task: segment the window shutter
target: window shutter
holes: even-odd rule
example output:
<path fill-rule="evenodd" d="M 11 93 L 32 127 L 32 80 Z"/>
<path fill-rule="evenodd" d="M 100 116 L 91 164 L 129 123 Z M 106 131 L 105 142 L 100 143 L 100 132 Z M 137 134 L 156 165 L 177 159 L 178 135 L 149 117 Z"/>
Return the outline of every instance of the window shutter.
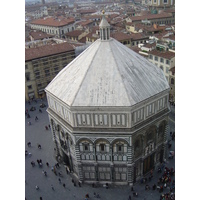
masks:
<path fill-rule="evenodd" d="M 99 152 L 99 144 L 97 144 L 96 147 L 96 151 Z"/>
<path fill-rule="evenodd" d="M 114 145 L 113 148 L 113 152 L 116 152 L 116 145 Z"/>
<path fill-rule="evenodd" d="M 127 152 L 127 144 L 124 144 L 124 152 Z"/>
<path fill-rule="evenodd" d="M 109 144 L 106 144 L 106 152 L 109 152 Z"/>
<path fill-rule="evenodd" d="M 80 147 L 80 151 L 83 151 L 83 146 L 81 142 Z"/>
<path fill-rule="evenodd" d="M 92 152 L 93 150 L 93 145 L 91 144 L 89 144 L 90 151 Z"/>

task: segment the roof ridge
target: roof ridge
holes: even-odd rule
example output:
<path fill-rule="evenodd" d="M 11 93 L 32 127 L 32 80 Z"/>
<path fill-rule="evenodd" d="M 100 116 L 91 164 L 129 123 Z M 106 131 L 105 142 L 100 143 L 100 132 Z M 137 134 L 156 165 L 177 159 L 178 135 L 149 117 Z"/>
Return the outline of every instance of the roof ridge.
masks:
<path fill-rule="evenodd" d="M 89 64 L 87 69 L 82 79 L 81 83 L 80 83 L 77 91 L 74 96 L 73 100 L 70 106 L 72 106 L 79 92 L 83 82 L 84 81 L 86 76 L 88 72 L 92 62 L 93 62 L 95 56 L 99 50 L 99 48 L 98 48 L 95 53 L 93 57 L 93 59 L 91 59 L 90 64 Z M 96 41 L 98 41 L 100 46 L 102 44 L 99 42 L 99 40 L 97 40 L 93 43 L 93 44 L 98 42 Z M 90 45 L 86 50 L 89 50 L 87 49 L 92 48 L 90 47 L 94 45 Z"/>
<path fill-rule="evenodd" d="M 119 68 L 118 63 L 117 64 L 116 59 L 114 59 L 115 64 L 116 62 L 117 69 L 119 73 L 121 79 L 126 92 L 127 97 L 129 101 L 130 106 L 131 105 L 131 101 L 128 94 L 124 81 L 122 78 Z M 113 42 L 114 40 L 113 44 L 116 46 L 115 42 L 119 42 L 113 38 Z M 111 52 L 113 55 L 114 58 L 115 56 L 112 51 Z M 121 43 L 120 42 L 120 44 L 121 44 Z"/>

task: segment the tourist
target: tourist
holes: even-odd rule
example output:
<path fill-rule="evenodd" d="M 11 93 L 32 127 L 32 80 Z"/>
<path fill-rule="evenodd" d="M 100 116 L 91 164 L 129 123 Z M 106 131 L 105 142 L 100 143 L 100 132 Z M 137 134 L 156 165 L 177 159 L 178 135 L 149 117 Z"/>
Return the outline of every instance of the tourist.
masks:
<path fill-rule="evenodd" d="M 33 160 L 31 163 L 32 167 L 34 167 L 35 166 L 35 162 Z"/>
<path fill-rule="evenodd" d="M 36 186 L 36 190 L 39 190 L 39 186 L 36 185 L 35 188 Z"/>
<path fill-rule="evenodd" d="M 52 184 L 51 185 L 52 190 L 55 190 Z"/>
<path fill-rule="evenodd" d="M 27 145 L 29 147 L 31 147 L 31 142 L 28 142 Z"/>

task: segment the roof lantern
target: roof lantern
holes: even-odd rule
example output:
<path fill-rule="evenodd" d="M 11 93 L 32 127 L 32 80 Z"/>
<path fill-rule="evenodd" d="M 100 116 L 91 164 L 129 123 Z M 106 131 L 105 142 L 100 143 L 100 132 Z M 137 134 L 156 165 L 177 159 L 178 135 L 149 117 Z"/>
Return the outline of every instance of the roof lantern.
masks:
<path fill-rule="evenodd" d="M 103 16 L 102 14 L 102 19 L 99 25 L 100 31 L 100 37 L 101 41 L 105 41 L 110 39 L 110 24 L 108 23 L 106 18 L 104 14 L 105 14 L 105 13 L 104 9 L 102 12 Z"/>

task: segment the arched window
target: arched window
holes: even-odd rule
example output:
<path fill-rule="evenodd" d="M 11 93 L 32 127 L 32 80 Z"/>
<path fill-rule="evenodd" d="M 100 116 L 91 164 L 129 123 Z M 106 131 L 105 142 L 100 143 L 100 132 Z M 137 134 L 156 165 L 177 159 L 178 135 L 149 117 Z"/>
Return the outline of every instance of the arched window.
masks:
<path fill-rule="evenodd" d="M 175 85 L 174 84 L 174 80 L 175 79 L 171 78 L 171 84 Z"/>
<path fill-rule="evenodd" d="M 140 140 L 138 138 L 135 143 L 135 148 L 134 146 L 135 151 L 138 151 L 140 148 Z"/>

